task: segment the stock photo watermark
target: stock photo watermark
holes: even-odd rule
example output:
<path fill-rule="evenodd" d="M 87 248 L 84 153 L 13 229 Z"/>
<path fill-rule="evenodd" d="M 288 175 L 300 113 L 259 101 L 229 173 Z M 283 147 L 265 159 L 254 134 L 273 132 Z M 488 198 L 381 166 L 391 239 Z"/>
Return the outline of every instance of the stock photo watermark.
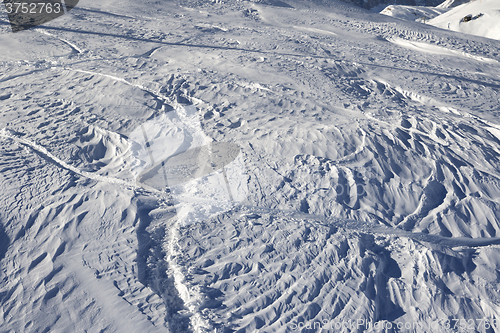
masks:
<path fill-rule="evenodd" d="M 359 319 L 336 321 L 338 320 L 306 321 L 299 322 L 293 321 L 287 325 L 293 331 L 300 331 L 305 329 L 310 330 L 314 330 L 318 332 L 332 332 L 362 330 L 388 330 L 397 329 L 400 331 L 417 331 L 430 330 L 438 332 L 443 329 L 452 330 L 457 330 L 474 332 L 478 330 L 486 330 L 493 329 L 497 331 L 500 329 L 500 320 L 495 318 L 483 318 L 479 319 L 447 319 L 437 320 L 431 323 L 427 323 L 404 321 L 396 321 L 392 322 L 386 321 L 373 321 L 366 319 Z"/>
<path fill-rule="evenodd" d="M 183 106 L 149 120 L 139 126 L 129 134 L 129 138 L 133 143 L 131 149 L 135 162 L 132 168 L 132 173 L 137 185 L 162 191 L 168 190 L 175 204 L 178 219 L 184 225 L 206 220 L 219 214 L 230 210 L 245 199 L 248 194 L 246 168 L 243 155 L 239 145 L 233 142 L 215 142 L 203 132 L 198 111 L 194 106 Z"/>
<path fill-rule="evenodd" d="M 11 26 L 13 32 L 18 32 L 32 28 L 55 19 L 65 14 L 75 7 L 78 4 L 79 0 L 9 0 L 3 0 L 4 7 L 3 10 L 8 16 Z"/>

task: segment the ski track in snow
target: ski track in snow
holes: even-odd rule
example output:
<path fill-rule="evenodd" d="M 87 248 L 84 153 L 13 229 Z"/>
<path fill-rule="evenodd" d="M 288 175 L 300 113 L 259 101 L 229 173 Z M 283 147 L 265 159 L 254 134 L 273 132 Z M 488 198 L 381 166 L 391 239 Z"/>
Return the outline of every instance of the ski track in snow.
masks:
<path fill-rule="evenodd" d="M 494 245 L 500 245 L 500 237 L 483 238 L 449 237 L 445 237 L 438 235 L 434 235 L 416 232 L 410 232 L 397 228 L 392 228 L 382 225 L 368 225 L 355 220 L 338 220 L 319 215 L 301 213 L 296 211 L 265 209 L 261 207 L 245 205 L 238 206 L 238 211 L 245 211 L 253 213 L 241 213 L 242 216 L 249 215 L 251 219 L 253 215 L 264 214 L 275 214 L 286 218 L 298 220 L 305 220 L 310 221 L 315 224 L 327 227 L 336 227 L 343 229 L 362 232 L 375 235 L 380 234 L 407 238 L 445 248 L 475 248 L 488 247 Z"/>
<path fill-rule="evenodd" d="M 68 45 L 72 50 L 74 53 L 79 54 L 83 52 L 83 50 L 81 49 L 73 43 L 63 38 L 61 38 L 50 33 L 42 29 L 35 29 L 35 31 L 57 39 Z"/>
<path fill-rule="evenodd" d="M 173 273 L 176 287 L 181 297 L 191 313 L 191 321 L 194 332 L 198 333 L 211 331 L 211 326 L 202 318 L 198 312 L 198 307 L 201 301 L 199 296 L 188 289 L 184 283 L 185 277 L 182 270 L 177 262 L 177 258 L 183 254 L 178 251 L 178 237 L 180 221 L 174 217 L 174 222 L 170 225 L 169 232 L 168 252 L 166 259 L 169 268 Z M 165 193 L 148 187 L 147 189 L 121 179 L 107 176 L 103 176 L 81 170 L 63 161 L 49 152 L 44 147 L 16 135 L 7 129 L 4 128 L 0 130 L 0 137 L 13 140 L 28 147 L 52 164 L 81 176 L 100 182 L 104 182 L 124 186 L 130 189 L 141 189 L 143 193 L 150 192 L 155 195 L 165 196 Z M 103 75 L 124 83 L 129 84 L 127 81 L 107 75 Z M 75 266 L 74 271 L 83 274 L 85 270 L 77 269 Z M 109 293 L 105 290 L 100 290 L 99 293 Z M 96 74 L 94 73 L 84 72 L 88 74 Z M 128 325 L 133 326 L 131 321 Z"/>
<path fill-rule="evenodd" d="M 226 329 L 241 332 L 292 331 L 289 323 L 325 319 L 367 318 L 375 322 L 416 321 L 434 325 L 442 318 L 498 318 L 498 246 L 500 242 L 500 175 L 498 171 L 500 128 L 497 124 L 498 46 L 476 38 L 470 40 L 412 23 L 395 22 L 387 18 L 367 19 L 366 12 L 339 3 L 335 10 L 310 9 L 294 2 L 245 3 L 232 4 L 172 3 L 171 13 L 156 11 L 158 3 L 130 16 L 127 2 L 112 11 L 106 1 L 90 8 L 76 7 L 63 27 L 47 25 L 36 30 L 71 47 L 71 55 L 58 56 L 58 65 L 7 76 L 0 81 L 7 94 L 0 93 L 7 117 L 0 119 L 0 137 L 28 148 L 49 163 L 80 177 L 96 181 L 98 185 L 58 183 L 57 171 L 38 170 L 6 150 L 5 182 L 16 200 L 3 196 L 5 213 L 13 215 L 6 225 L 11 248 L 0 252 L 10 266 L 2 295 L 2 319 L 11 327 L 88 330 L 96 317 L 102 331 L 135 331 L 206 332 Z M 167 193 L 120 178 L 129 168 L 124 138 L 143 121 L 185 104 L 195 103 L 206 135 L 218 142 L 238 142 L 243 148 L 251 192 L 245 203 L 196 225 L 182 225 Z M 57 301 L 71 310 L 53 323 L 38 324 L 28 312 L 41 313 Z M 59 136 L 66 125 L 78 119 L 80 113 L 83 130 L 73 135 Z M 5 72 L 25 68 L 14 61 L 5 61 Z M 71 321 L 83 303 L 81 325 Z M 95 305 L 86 303 L 86 293 L 96 296 Z M 37 292 L 23 292 L 22 279 Z M 30 260 L 27 269 L 17 267 L 22 260 Z M 82 59 L 70 65 L 64 57 Z M 77 275 L 63 279 L 61 271 Z M 43 182 L 58 184 L 54 189 Z"/>
<path fill-rule="evenodd" d="M 98 175 L 81 170 L 73 166 L 68 164 L 52 154 L 45 148 L 39 145 L 28 140 L 22 138 L 14 134 L 6 128 L 0 130 L 0 136 L 6 138 L 11 139 L 24 145 L 30 148 L 37 153 L 43 158 L 52 163 L 62 168 L 70 171 L 81 176 L 101 182 L 105 182 L 125 186 L 132 189 L 138 187 L 134 184 L 121 179 L 105 176 Z M 152 190 L 153 192 L 156 191 L 156 193 L 162 193 L 153 189 Z"/>
<path fill-rule="evenodd" d="M 466 59 L 470 59 L 486 63 L 496 64 L 498 61 L 494 59 L 491 59 L 473 55 L 467 53 L 449 49 L 447 48 L 415 41 L 410 41 L 399 38 L 388 39 L 388 43 L 389 42 L 407 49 L 414 50 L 420 52 L 439 55 L 448 56 L 460 57 Z"/>

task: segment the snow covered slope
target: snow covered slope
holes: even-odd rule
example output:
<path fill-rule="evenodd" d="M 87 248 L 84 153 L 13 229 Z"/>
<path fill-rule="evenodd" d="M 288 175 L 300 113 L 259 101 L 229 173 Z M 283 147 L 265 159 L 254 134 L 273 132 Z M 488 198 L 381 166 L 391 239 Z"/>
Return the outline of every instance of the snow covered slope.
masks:
<path fill-rule="evenodd" d="M 500 319 L 500 122 L 500 41 L 386 17 L 342 2 L 153 0 L 138 1 L 88 0 L 65 15 L 38 28 L 13 34 L 4 18 L 0 25 L 0 262 L 0 332 L 303 332 L 322 331 L 349 332 L 491 332 Z"/>
<path fill-rule="evenodd" d="M 447 10 L 445 9 L 440 9 L 435 7 L 413 6 L 394 5 L 390 5 L 383 9 L 380 13 L 381 14 L 404 20 L 411 21 L 415 21 L 424 23 L 429 20 L 441 14 Z"/>
<path fill-rule="evenodd" d="M 444 0 L 442 3 L 435 7 L 440 8 L 450 8 L 455 7 L 461 5 L 465 3 L 471 2 L 471 0 Z M 472 0 L 473 1 L 475 0 Z"/>
<path fill-rule="evenodd" d="M 340 0 L 344 2 L 350 3 L 363 8 L 370 9 L 381 6 L 394 5 L 418 6 L 436 6 L 440 4 L 442 0 Z"/>
<path fill-rule="evenodd" d="M 478 0 L 460 5 L 437 17 L 428 22 L 430 24 L 445 29 L 449 29 L 460 32 L 475 35 L 482 36 L 494 39 L 500 39 L 500 2 L 493 0 L 486 0 L 476 1 Z M 467 22 L 462 19 L 469 15 L 473 18 Z"/>
<path fill-rule="evenodd" d="M 380 13 L 385 15 L 404 20 L 425 23 L 441 28 L 474 35 L 482 36 L 494 39 L 500 39 L 500 3 L 494 0 L 476 1 L 454 1 L 450 0 L 444 2 L 438 6 L 434 7 L 395 5 L 390 5 L 384 8 Z"/>

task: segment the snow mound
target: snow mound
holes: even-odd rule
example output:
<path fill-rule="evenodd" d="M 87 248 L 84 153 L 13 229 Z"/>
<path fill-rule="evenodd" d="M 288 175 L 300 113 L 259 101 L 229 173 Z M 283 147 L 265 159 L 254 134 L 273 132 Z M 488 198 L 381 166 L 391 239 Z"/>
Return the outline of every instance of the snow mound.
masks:
<path fill-rule="evenodd" d="M 125 181 L 125 182 L 133 180 L 130 169 L 135 160 L 131 155 L 131 143 L 126 137 L 110 130 L 103 129 L 96 125 L 93 124 L 86 126 L 77 133 L 75 145 L 71 148 L 72 152 L 71 161 L 71 165 L 91 177 L 96 179 L 100 177 L 104 179 L 109 176 L 119 182 Z"/>
<path fill-rule="evenodd" d="M 94 125 L 89 125 L 80 132 L 80 136 L 76 145 L 80 148 L 79 155 L 88 162 L 97 168 L 100 165 L 118 164 L 122 163 L 122 159 L 129 149 L 129 144 L 126 139 L 120 136 L 119 134 L 102 129 Z"/>
<path fill-rule="evenodd" d="M 482 1 L 474 1 L 458 6 L 443 14 L 429 21 L 428 23 L 439 28 L 448 29 L 459 32 L 500 40 L 500 2 L 493 0 L 486 0 Z M 468 22 L 463 20 L 468 15 L 472 15 L 472 19 Z"/>

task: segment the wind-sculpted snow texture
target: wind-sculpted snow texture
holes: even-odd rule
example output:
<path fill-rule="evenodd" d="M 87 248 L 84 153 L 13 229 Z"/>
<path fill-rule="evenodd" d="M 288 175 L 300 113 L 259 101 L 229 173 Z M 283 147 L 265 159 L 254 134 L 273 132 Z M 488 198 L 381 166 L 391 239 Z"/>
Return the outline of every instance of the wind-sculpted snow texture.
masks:
<path fill-rule="evenodd" d="M 500 117 L 500 43 L 494 40 L 387 17 L 343 2 L 269 1 L 104 1 L 84 1 L 65 15 L 36 28 L 13 34 L 5 14 L 0 25 L 0 264 L 0 332 L 494 332 L 500 330 L 500 292 Z"/>

